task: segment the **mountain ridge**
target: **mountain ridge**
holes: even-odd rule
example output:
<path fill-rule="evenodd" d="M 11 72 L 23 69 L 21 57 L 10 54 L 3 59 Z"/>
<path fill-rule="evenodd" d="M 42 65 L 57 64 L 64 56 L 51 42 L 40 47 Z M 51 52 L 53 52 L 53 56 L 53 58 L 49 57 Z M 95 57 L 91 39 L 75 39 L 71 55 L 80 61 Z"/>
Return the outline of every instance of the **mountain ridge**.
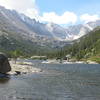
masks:
<path fill-rule="evenodd" d="M 12 10 L 5 9 L 5 8 L 0 6 L 0 13 L 1 13 L 0 15 L 4 17 L 2 18 L 5 19 L 8 24 L 12 26 L 10 27 L 16 27 L 14 28 L 19 30 L 17 31 L 23 31 L 20 33 L 27 36 L 25 37 L 36 39 L 37 37 L 41 37 L 41 39 L 45 39 L 46 38 L 48 40 L 52 39 L 50 40 L 53 41 L 51 40 L 64 41 L 72 41 L 79 38 L 83 36 L 98 26 L 100 26 L 100 20 L 98 20 L 94 22 L 90 22 L 82 25 L 82 24 L 71 26 L 66 27 L 66 28 L 59 25 L 53 23 L 49 23 L 45 24 L 41 23 L 40 22 L 35 20 L 36 19 L 32 19 L 28 17 L 23 14 L 20 14 L 14 10 L 10 11 Z"/>

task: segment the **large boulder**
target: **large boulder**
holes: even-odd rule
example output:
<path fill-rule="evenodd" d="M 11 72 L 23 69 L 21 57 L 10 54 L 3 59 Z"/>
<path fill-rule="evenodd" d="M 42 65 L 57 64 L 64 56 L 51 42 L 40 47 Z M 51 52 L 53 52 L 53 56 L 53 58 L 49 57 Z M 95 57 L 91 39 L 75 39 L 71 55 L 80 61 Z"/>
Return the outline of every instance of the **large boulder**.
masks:
<path fill-rule="evenodd" d="M 6 74 L 7 72 L 11 71 L 11 67 L 9 63 L 8 59 L 5 54 L 0 53 L 0 73 Z"/>

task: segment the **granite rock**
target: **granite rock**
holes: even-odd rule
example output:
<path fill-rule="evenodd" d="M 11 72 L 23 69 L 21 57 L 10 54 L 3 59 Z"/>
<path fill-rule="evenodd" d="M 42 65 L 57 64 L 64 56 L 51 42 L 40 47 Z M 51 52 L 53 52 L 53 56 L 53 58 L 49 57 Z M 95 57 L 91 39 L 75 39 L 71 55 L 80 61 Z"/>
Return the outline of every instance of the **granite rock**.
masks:
<path fill-rule="evenodd" d="M 5 54 L 1 53 L 0 54 L 0 73 L 6 74 L 7 72 L 11 71 L 11 67 L 9 63 L 8 59 Z"/>

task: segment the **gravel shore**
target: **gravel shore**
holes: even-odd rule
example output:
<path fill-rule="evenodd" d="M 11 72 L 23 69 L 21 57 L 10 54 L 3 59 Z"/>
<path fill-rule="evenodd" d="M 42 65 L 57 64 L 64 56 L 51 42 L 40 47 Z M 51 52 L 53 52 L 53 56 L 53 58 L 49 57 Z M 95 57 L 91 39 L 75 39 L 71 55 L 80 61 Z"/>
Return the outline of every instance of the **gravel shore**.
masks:
<path fill-rule="evenodd" d="M 9 61 L 10 64 L 12 69 L 8 74 L 19 74 L 17 73 L 22 74 L 33 73 L 37 73 L 43 71 L 41 69 L 37 68 L 35 68 L 31 62 L 16 62 L 16 63 L 13 61 Z"/>

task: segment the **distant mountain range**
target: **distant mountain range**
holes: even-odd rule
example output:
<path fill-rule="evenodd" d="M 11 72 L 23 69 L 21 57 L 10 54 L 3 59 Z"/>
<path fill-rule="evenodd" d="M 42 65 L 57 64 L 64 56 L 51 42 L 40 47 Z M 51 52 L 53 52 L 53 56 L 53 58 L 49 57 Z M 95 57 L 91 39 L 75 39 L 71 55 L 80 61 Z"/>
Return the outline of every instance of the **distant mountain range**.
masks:
<path fill-rule="evenodd" d="M 20 19 L 21 17 L 22 21 L 26 22 L 24 23 L 27 24 L 30 29 L 31 27 L 31 30 L 36 34 L 33 36 L 37 36 L 44 37 L 50 39 L 52 39 L 60 41 L 72 41 L 79 38 L 83 36 L 89 32 L 91 31 L 98 26 L 100 26 L 100 20 L 98 20 L 94 22 L 90 22 L 82 25 L 83 24 L 71 26 L 67 27 L 66 28 L 59 25 L 53 23 L 49 23 L 45 24 L 38 22 L 34 19 L 33 20 L 29 18 L 24 15 L 20 15 Z"/>
<path fill-rule="evenodd" d="M 65 44 L 70 44 L 72 41 L 77 39 L 83 36 L 94 29 L 95 27 L 100 26 L 100 20 L 98 20 L 94 22 L 90 22 L 83 25 L 82 24 L 73 26 L 66 27 L 66 28 L 59 25 L 53 23 L 49 23 L 45 24 L 35 20 L 28 17 L 23 14 L 20 14 L 14 10 L 10 10 L 3 8 L 5 7 L 0 6 L 0 37 L 2 36 L 9 40 L 11 45 L 12 45 L 15 40 L 21 43 L 22 41 L 26 44 L 27 43 L 32 45 L 36 45 L 42 47 L 48 47 L 50 48 L 62 46 Z M 10 41 L 11 37 L 14 41 L 12 42 Z"/>

